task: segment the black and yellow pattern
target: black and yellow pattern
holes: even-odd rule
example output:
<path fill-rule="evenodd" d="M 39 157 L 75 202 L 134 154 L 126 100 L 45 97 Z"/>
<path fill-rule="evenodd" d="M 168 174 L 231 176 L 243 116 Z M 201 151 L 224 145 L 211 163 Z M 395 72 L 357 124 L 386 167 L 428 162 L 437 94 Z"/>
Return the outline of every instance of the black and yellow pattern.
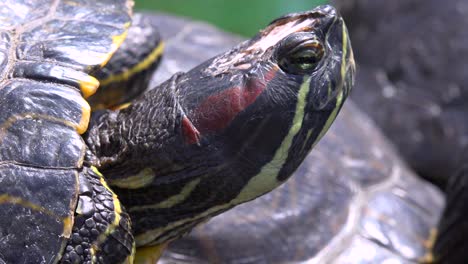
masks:
<path fill-rule="evenodd" d="M 77 229 L 80 225 L 77 206 L 83 205 L 84 194 L 87 187 L 84 180 L 89 170 L 84 164 L 86 147 L 80 135 L 86 132 L 91 114 L 90 106 L 84 98 L 94 93 L 100 83 L 89 74 L 96 71 L 106 63 L 124 39 L 130 23 L 132 2 L 126 0 L 78 1 L 47 0 L 28 1 L 9 0 L 0 2 L 0 131 L 0 263 L 29 263 L 33 262 L 56 263 L 67 253 L 70 260 L 75 258 L 71 252 L 83 251 L 83 245 L 69 250 L 67 243 L 74 243 L 83 238 L 77 238 Z M 110 235 L 120 232 L 125 245 L 133 241 L 129 232 L 129 220 L 122 211 L 119 225 Z M 106 244 L 113 244 L 106 239 L 96 245 L 101 253 Z M 117 257 L 125 260 L 132 250 L 131 244 L 127 250 Z M 94 200 L 96 209 L 107 205 L 106 201 Z M 117 210 L 113 207 L 107 209 L 109 214 Z"/>
<path fill-rule="evenodd" d="M 128 258 L 132 258 L 134 251 L 134 246 L 129 216 L 125 213 L 116 195 L 110 190 L 101 174 L 94 168 L 85 168 L 80 174 L 80 192 L 78 198 L 78 202 L 75 214 L 75 223 L 72 230 L 71 238 L 68 242 L 63 256 L 61 260 L 62 263 L 118 263 Z"/>
<path fill-rule="evenodd" d="M 1 258 L 9 261 L 18 254 L 25 263 L 31 257 L 40 257 L 47 262 L 78 263 L 117 263 L 134 261 L 135 247 L 147 247 L 136 256 L 138 261 L 155 260 L 164 244 L 185 234 L 198 224 L 237 205 L 251 200 L 275 188 L 286 180 L 298 166 L 334 120 L 351 87 L 354 74 L 354 64 L 346 30 L 342 20 L 331 6 L 323 6 L 307 12 L 287 15 L 276 20 L 254 38 L 184 74 L 178 74 L 157 88 L 145 93 L 151 73 L 158 63 L 164 46 L 155 30 L 151 16 L 135 15 L 134 26 L 130 28 L 131 1 L 119 0 L 85 1 L 40 0 L 35 3 L 10 0 L 0 6 L 5 11 L 14 6 L 19 10 L 27 10 L 26 14 L 2 13 L 0 52 L 5 62 L 0 70 L 0 98 L 2 103 L 0 115 L 0 161 L 9 166 L 0 179 L 0 206 L 20 220 L 14 224 L 37 227 L 38 231 L 28 227 L 23 238 L 17 233 L 0 232 L 0 240 Z M 90 98 L 94 107 L 117 108 L 118 111 L 103 111 L 96 115 L 88 130 L 91 111 L 89 104 L 83 98 Z M 0 228 L 8 227 L 9 216 L 0 216 Z M 47 192 L 43 188 L 42 178 L 49 174 Z M 131 35 L 124 47 L 113 56 L 127 36 Z M 114 189 L 92 165 L 103 171 Z M 99 79 L 103 87 L 103 93 L 96 92 Z M 40 219 L 34 223 L 30 215 Z M 130 210 L 128 216 L 122 204 Z M 19 181 L 18 188 L 11 183 Z"/>
<path fill-rule="evenodd" d="M 331 6 L 323 6 L 307 12 L 288 15 L 273 22 L 255 37 L 183 74 L 177 75 L 132 102 L 130 106 L 117 111 L 103 111 L 92 124 L 85 139 L 96 162 L 112 187 L 128 210 L 134 224 L 134 233 L 137 247 L 159 245 L 175 239 L 185 234 L 198 224 L 237 205 L 251 200 L 272 190 L 284 182 L 300 164 L 313 146 L 324 134 L 335 118 L 350 91 L 353 81 L 355 66 L 346 28 L 343 21 Z M 284 68 L 284 63 L 307 63 L 307 67 Z M 321 45 L 307 45 L 311 41 L 320 41 Z"/>
<path fill-rule="evenodd" d="M 60 169 L 44 169 L 10 163 L 5 163 L 0 166 L 0 214 L 0 231 L 1 236 L 0 245 L 0 259 L 8 263 L 25 263 L 34 259 L 42 259 L 46 262 L 56 262 L 60 257 L 63 249 L 72 232 L 74 207 L 77 201 L 76 195 L 78 186 L 78 179 L 76 171 Z M 25 246 L 30 250 L 25 250 Z"/>
<path fill-rule="evenodd" d="M 106 66 L 93 75 L 100 81 L 100 87 L 96 94 L 88 99 L 94 110 L 100 109 L 121 107 L 143 93 L 147 89 L 153 73 L 160 62 L 164 48 L 164 44 L 157 30 L 158 26 L 152 15 L 148 14 L 137 14 L 132 17 L 132 25 L 129 29 L 126 40 L 122 44 L 115 54 L 111 58 Z"/>

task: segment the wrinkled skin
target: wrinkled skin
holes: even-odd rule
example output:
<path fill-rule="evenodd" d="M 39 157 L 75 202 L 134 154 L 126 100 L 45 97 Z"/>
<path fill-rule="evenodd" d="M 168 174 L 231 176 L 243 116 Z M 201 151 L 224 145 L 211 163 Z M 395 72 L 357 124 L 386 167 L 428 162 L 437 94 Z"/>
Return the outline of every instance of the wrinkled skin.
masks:
<path fill-rule="evenodd" d="M 103 173 L 131 215 L 137 246 L 160 244 L 175 239 L 190 230 L 196 225 L 241 203 L 249 201 L 270 191 L 286 181 L 333 122 L 352 87 L 355 69 L 353 55 L 344 22 L 331 6 L 322 6 L 306 12 L 287 15 L 274 21 L 254 37 L 184 73 L 177 74 L 162 84 L 139 97 L 127 108 L 115 111 L 104 111 L 95 115 L 85 139 L 89 148 L 89 158 Z"/>
<path fill-rule="evenodd" d="M 170 244 L 161 263 L 288 263 L 363 263 L 379 263 L 398 260 L 402 263 L 414 263 L 430 252 L 423 243 L 430 235 L 431 229 L 435 226 L 443 206 L 443 196 L 434 186 L 419 179 L 399 161 L 398 156 L 370 119 L 348 101 L 330 130 L 288 182 L 273 192 L 221 215 L 194 230 L 191 234 Z M 239 39 L 203 23 L 160 14 L 157 18 L 164 27 L 161 33 L 166 42 L 166 52 L 159 69 L 154 78 L 154 83 L 158 84 L 176 71 L 186 71 L 204 59 L 220 53 L 229 45 L 235 45 Z"/>

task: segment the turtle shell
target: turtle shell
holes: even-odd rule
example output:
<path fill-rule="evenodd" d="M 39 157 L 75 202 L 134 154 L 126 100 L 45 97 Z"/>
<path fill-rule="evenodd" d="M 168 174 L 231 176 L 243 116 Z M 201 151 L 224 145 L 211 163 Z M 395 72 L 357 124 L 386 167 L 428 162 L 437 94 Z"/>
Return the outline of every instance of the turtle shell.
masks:
<path fill-rule="evenodd" d="M 91 95 L 98 86 L 97 80 L 88 75 L 105 64 L 123 40 L 130 22 L 131 0 L 105 0 L 101 1 L 79 0 L 72 1 L 44 0 L 31 1 L 21 0 L 8 0 L 0 2 L 0 190 L 0 263 L 56 263 L 60 258 L 71 235 L 80 187 L 78 172 L 82 168 L 86 147 L 80 135 L 86 131 L 89 122 L 90 108 L 84 97 Z"/>
<path fill-rule="evenodd" d="M 468 10 L 466 0 L 451 0 L 447 2 L 433 0 L 361 1 L 333 0 L 339 5 L 350 26 L 350 34 L 356 58 L 361 64 L 356 76 L 356 85 L 352 97 L 373 119 L 398 148 L 405 160 L 421 175 L 443 187 L 449 178 L 468 157 L 468 124 L 467 120 L 468 106 L 468 76 L 466 72 L 468 57 L 468 31 L 462 30 L 468 26 Z"/>
<path fill-rule="evenodd" d="M 444 203 L 443 195 L 432 185 L 420 179 L 405 166 L 389 143 L 366 115 L 361 112 L 352 102 L 347 102 L 342 111 L 328 133 L 311 153 L 288 182 L 273 192 L 216 217 L 206 224 L 195 229 L 190 235 L 172 243 L 160 262 L 165 263 L 382 263 L 394 261 L 398 263 L 414 263 L 428 255 L 433 228 L 437 225 Z M 153 82 L 158 84 L 176 71 L 185 71 L 202 61 L 227 49 L 239 41 L 238 37 L 227 34 L 207 24 L 160 14 L 158 17 L 162 36 L 166 41 L 166 53 L 161 62 L 161 69 L 155 74 Z"/>

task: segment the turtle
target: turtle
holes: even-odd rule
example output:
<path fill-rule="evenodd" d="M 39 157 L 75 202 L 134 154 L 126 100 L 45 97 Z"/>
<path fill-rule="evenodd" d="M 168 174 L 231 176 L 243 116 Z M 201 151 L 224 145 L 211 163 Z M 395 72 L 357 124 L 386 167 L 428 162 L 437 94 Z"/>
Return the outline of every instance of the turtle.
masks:
<path fill-rule="evenodd" d="M 468 252 L 466 252 L 467 244 L 466 236 L 468 233 L 468 217 L 467 213 L 468 206 L 466 202 L 468 199 L 468 163 L 462 163 L 456 173 L 449 178 L 447 189 L 447 205 L 444 211 L 441 219 L 438 228 L 440 234 L 437 238 L 434 244 L 434 250 L 437 254 L 437 263 L 446 264 L 460 264 L 465 263 L 468 259 Z"/>
<path fill-rule="evenodd" d="M 162 49 L 157 36 L 152 38 L 154 46 L 141 52 L 137 49 L 135 54 L 146 55 L 124 65 L 119 64 L 132 47 L 133 38 L 123 51 L 117 50 L 131 31 L 138 33 L 143 27 L 130 28 L 132 0 L 23 1 L 7 0 L 0 3 L 0 75 L 0 123 L 0 262 L 7 263 L 128 263 L 156 258 L 159 249 L 166 243 L 182 236 L 198 224 L 237 205 L 254 199 L 277 187 L 288 179 L 335 119 L 352 87 L 355 67 L 351 46 L 344 21 L 332 6 L 324 5 L 305 12 L 286 15 L 275 20 L 254 37 L 184 73 L 176 74 L 155 88 L 145 91 L 144 83 L 150 78 L 141 75 L 156 67 Z M 98 108 L 91 116 L 89 103 L 85 99 L 94 94 L 99 85 L 97 77 L 101 79 L 112 98 L 108 101 L 98 94 L 93 104 Z M 137 247 L 142 254 L 134 255 Z"/>
<path fill-rule="evenodd" d="M 98 172 L 90 166 L 84 165 L 85 144 L 81 136 L 87 129 L 90 116 L 90 107 L 84 98 L 92 94 L 98 86 L 98 81 L 87 73 L 95 71 L 107 61 L 123 40 L 130 23 L 131 7 L 127 1 L 1 1 L 0 6 L 0 121 L 1 125 L 0 164 L 0 263 L 38 263 L 77 262 L 81 254 L 94 255 L 96 259 L 109 262 L 131 260 L 129 256 L 133 249 L 133 238 L 130 232 L 130 218 L 122 209 L 115 195 Z M 110 254 L 101 248 L 111 245 L 117 252 Z M 81 230 L 80 225 L 90 228 Z"/>
<path fill-rule="evenodd" d="M 342 110 L 328 132 L 309 155 L 287 183 L 266 195 L 215 217 L 205 224 L 195 228 L 191 233 L 169 244 L 159 263 L 355 263 L 416 263 L 430 259 L 432 245 L 445 200 L 443 193 L 430 183 L 419 178 L 405 163 L 389 141 L 364 112 L 348 98 Z M 165 42 L 165 53 L 158 70 L 153 77 L 150 87 L 158 85 L 177 71 L 186 71 L 208 58 L 220 53 L 241 41 L 240 37 L 220 30 L 208 24 L 157 12 L 155 18 L 160 26 L 161 37 Z"/>
<path fill-rule="evenodd" d="M 465 71 L 468 58 L 468 32 L 459 29 L 468 26 L 468 9 L 464 0 L 452 0 L 445 2 L 434 0 L 400 0 L 394 1 L 336 0 L 332 2 L 338 6 L 349 25 L 351 38 L 357 59 L 360 63 L 354 95 L 354 100 L 370 115 L 397 147 L 405 159 L 419 174 L 435 183 L 443 189 L 451 175 L 457 171 L 460 164 L 468 159 L 468 124 L 466 116 L 468 112 L 468 78 Z M 390 52 L 381 52 L 382 48 Z"/>

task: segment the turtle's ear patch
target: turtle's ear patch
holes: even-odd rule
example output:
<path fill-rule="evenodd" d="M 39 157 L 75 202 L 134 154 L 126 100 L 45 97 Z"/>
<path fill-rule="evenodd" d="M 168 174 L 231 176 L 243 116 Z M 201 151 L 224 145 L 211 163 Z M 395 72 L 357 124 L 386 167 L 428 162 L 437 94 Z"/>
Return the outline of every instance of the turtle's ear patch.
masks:
<path fill-rule="evenodd" d="M 224 129 L 243 111 L 252 105 L 254 105 L 257 99 L 268 87 L 269 82 L 274 78 L 278 70 L 276 66 L 267 71 L 246 80 L 245 84 L 243 84 L 225 89 L 215 94 L 210 95 L 203 100 L 194 110 L 192 116 L 193 116 L 194 124 L 203 135 L 208 134 L 215 133 Z"/>

